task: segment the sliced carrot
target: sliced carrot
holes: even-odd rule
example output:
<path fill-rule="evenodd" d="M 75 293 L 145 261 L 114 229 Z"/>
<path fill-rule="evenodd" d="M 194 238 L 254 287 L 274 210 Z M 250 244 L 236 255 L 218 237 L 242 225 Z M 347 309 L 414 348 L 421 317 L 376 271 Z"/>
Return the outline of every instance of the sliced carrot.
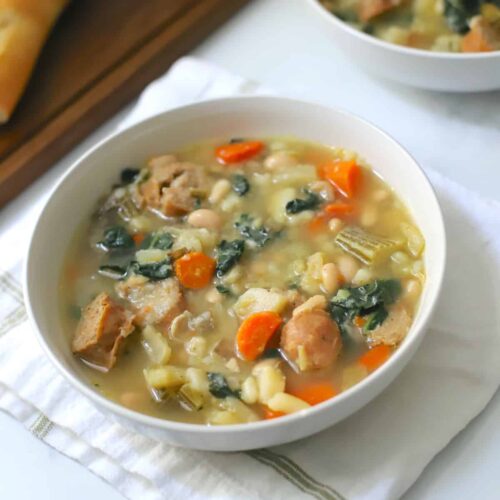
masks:
<path fill-rule="evenodd" d="M 238 330 L 236 339 L 239 352 L 245 360 L 254 360 L 262 354 L 268 342 L 282 323 L 282 319 L 276 312 L 270 311 L 263 311 L 251 315 L 243 321 Z"/>
<path fill-rule="evenodd" d="M 324 212 L 330 216 L 340 218 L 347 216 L 353 215 L 355 212 L 355 208 L 353 205 L 345 203 L 334 203 L 324 206 Z"/>
<path fill-rule="evenodd" d="M 271 419 L 277 418 L 285 415 L 285 413 L 280 411 L 275 411 L 271 410 L 268 406 L 263 406 L 262 408 L 264 419 L 268 420 Z"/>
<path fill-rule="evenodd" d="M 207 286 L 210 282 L 215 271 L 216 263 L 214 259 L 201 252 L 190 252 L 175 261 L 175 272 L 177 277 L 182 285 L 187 288 L 198 289 Z"/>
<path fill-rule="evenodd" d="M 321 178 L 325 179 L 331 182 L 334 187 L 342 194 L 348 198 L 354 197 L 359 187 L 361 181 L 362 173 L 361 167 L 359 167 L 353 159 L 349 161 L 330 161 L 320 166 L 318 172 Z"/>
<path fill-rule="evenodd" d="M 261 152 L 263 148 L 263 143 L 259 141 L 247 141 L 245 142 L 239 142 L 230 144 L 226 144 L 216 148 L 215 154 L 217 158 L 221 163 L 226 164 L 238 163 L 247 160 Z"/>
<path fill-rule="evenodd" d="M 143 233 L 136 233 L 132 235 L 133 240 L 136 246 L 138 246 L 143 242 L 145 238 L 145 234 Z"/>
<path fill-rule="evenodd" d="M 360 357 L 359 362 L 367 368 L 369 372 L 373 371 L 383 364 L 389 357 L 392 351 L 390 347 L 386 345 L 381 345 L 374 347 Z"/>
<path fill-rule="evenodd" d="M 361 328 L 365 325 L 366 321 L 366 320 L 364 317 L 360 316 L 355 316 L 354 320 L 353 321 L 354 325 L 360 328 Z"/>
<path fill-rule="evenodd" d="M 292 390 L 294 391 L 289 391 L 292 395 L 310 404 L 311 405 L 315 405 L 327 400 L 337 395 L 339 393 L 330 382 L 317 382 Z"/>

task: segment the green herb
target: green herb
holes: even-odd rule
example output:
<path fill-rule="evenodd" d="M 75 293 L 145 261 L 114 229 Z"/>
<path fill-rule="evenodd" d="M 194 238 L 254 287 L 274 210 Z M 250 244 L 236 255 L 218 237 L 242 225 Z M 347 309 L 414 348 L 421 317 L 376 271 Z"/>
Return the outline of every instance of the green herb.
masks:
<path fill-rule="evenodd" d="M 196 196 L 194 198 L 194 210 L 200 209 L 202 205 L 202 201 L 200 197 Z"/>
<path fill-rule="evenodd" d="M 125 278 L 127 274 L 127 268 L 122 266 L 114 265 L 100 265 L 98 271 L 99 274 L 105 277 L 116 280 L 121 280 Z"/>
<path fill-rule="evenodd" d="M 271 348 L 273 349 L 269 349 L 265 350 L 261 356 L 261 360 L 262 359 L 281 358 L 281 354 L 280 350 L 276 348 Z"/>
<path fill-rule="evenodd" d="M 306 210 L 313 210 L 317 208 L 321 203 L 321 199 L 315 194 L 307 190 L 305 190 L 306 197 L 303 199 L 299 198 L 289 201 L 286 205 L 286 212 L 290 215 L 299 213 Z"/>
<path fill-rule="evenodd" d="M 244 240 L 238 240 L 231 240 L 233 241 L 222 240 L 216 249 L 217 258 L 216 273 L 218 277 L 220 277 L 227 273 L 241 258 L 245 247 Z"/>
<path fill-rule="evenodd" d="M 173 275 L 172 263 L 170 259 L 166 259 L 159 262 L 152 263 L 148 264 L 140 264 L 135 261 L 130 264 L 130 269 L 137 274 L 147 277 L 152 280 L 160 280 L 165 279 Z"/>
<path fill-rule="evenodd" d="M 217 398 L 223 399 L 227 397 L 231 397 L 240 398 L 240 392 L 232 390 L 229 385 L 226 379 L 222 374 L 215 372 L 208 372 L 209 388 L 210 393 Z"/>
<path fill-rule="evenodd" d="M 241 214 L 238 220 L 234 224 L 235 228 L 239 231 L 242 236 L 251 241 L 258 247 L 262 247 L 279 233 L 274 233 L 269 229 L 263 226 L 256 226 L 254 223 L 254 218 L 247 214 Z"/>
<path fill-rule="evenodd" d="M 370 331 L 381 325 L 387 317 L 387 313 L 386 306 L 394 303 L 401 291 L 401 286 L 399 280 L 390 279 L 386 280 L 376 280 L 366 285 L 355 287 L 342 287 L 331 300 L 329 306 L 329 310 L 330 314 L 344 334 L 348 332 L 349 327 L 356 316 L 367 316 L 367 321 L 364 327 L 365 331 Z"/>
<path fill-rule="evenodd" d="M 99 247 L 106 251 L 121 250 L 126 250 L 130 249 L 134 247 L 134 243 L 133 239 L 129 234 L 126 229 L 122 226 L 117 225 L 109 228 L 104 231 L 103 240 L 97 243 Z"/>
<path fill-rule="evenodd" d="M 232 293 L 230 289 L 226 286 L 220 283 L 217 283 L 215 286 L 216 290 L 220 293 L 224 295 L 232 295 Z"/>
<path fill-rule="evenodd" d="M 122 170 L 120 176 L 121 183 L 122 185 L 126 185 L 131 183 L 135 181 L 139 175 L 140 171 L 139 169 L 135 168 L 131 168 L 127 167 Z"/>
<path fill-rule="evenodd" d="M 480 0 L 444 0 L 444 16 L 450 29 L 460 34 L 465 34 L 470 30 L 468 20 L 479 13 L 481 3 L 484 3 Z"/>
<path fill-rule="evenodd" d="M 242 138 L 234 137 L 236 138 L 231 138 L 229 142 L 231 144 L 239 143 L 244 142 L 244 139 Z"/>
<path fill-rule="evenodd" d="M 378 306 L 375 311 L 370 314 L 366 317 L 366 322 L 363 328 L 366 331 L 371 331 L 375 329 L 383 323 L 388 316 L 388 312 L 384 306 Z"/>
<path fill-rule="evenodd" d="M 250 185 L 248 179 L 247 181 L 246 177 L 240 174 L 235 174 L 232 179 L 232 188 L 240 197 L 243 196 L 248 193 L 250 189 Z"/>
<path fill-rule="evenodd" d="M 155 249 L 168 250 L 173 246 L 174 240 L 173 236 L 167 232 L 157 232 L 155 233 L 150 233 L 144 240 L 141 245 L 141 249 Z"/>

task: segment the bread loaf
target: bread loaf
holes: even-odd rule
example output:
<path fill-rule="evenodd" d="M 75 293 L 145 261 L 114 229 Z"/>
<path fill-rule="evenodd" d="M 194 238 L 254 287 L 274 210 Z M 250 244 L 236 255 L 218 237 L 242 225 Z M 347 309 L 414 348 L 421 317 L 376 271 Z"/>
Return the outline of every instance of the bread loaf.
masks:
<path fill-rule="evenodd" d="M 25 88 L 38 56 L 51 29 L 68 0 L 0 0 L 0 123 L 8 121 L 14 109 Z"/>

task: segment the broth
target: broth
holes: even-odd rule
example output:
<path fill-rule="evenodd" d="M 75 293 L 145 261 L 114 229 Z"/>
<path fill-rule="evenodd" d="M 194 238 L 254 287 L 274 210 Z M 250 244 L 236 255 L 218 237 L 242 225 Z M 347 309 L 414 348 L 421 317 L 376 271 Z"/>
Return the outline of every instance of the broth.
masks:
<path fill-rule="evenodd" d="M 77 232 L 64 265 L 60 289 L 61 315 L 75 354 L 81 357 L 84 374 L 104 396 L 139 412 L 171 420 L 212 425 L 238 423 L 280 416 L 326 400 L 356 384 L 385 362 L 405 336 L 416 310 L 425 278 L 423 261 L 424 241 L 407 210 L 393 191 L 364 161 L 351 152 L 289 138 L 273 138 L 248 141 L 211 141 L 181 149 L 175 156 L 152 159 L 145 168 L 124 170 L 121 184 L 104 197 L 95 214 Z"/>

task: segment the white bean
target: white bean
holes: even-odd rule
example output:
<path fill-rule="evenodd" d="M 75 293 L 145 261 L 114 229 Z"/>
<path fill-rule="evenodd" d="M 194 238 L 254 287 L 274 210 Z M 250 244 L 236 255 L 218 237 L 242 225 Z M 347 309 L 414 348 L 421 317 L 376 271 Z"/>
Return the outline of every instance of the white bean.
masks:
<path fill-rule="evenodd" d="M 267 406 L 274 411 L 280 411 L 288 414 L 292 413 L 309 408 L 310 406 L 308 403 L 296 397 L 286 393 L 280 392 L 271 397 L 267 402 Z"/>
<path fill-rule="evenodd" d="M 328 226 L 331 233 L 337 234 L 343 228 L 344 224 L 342 220 L 338 218 L 334 218 L 329 221 Z"/>
<path fill-rule="evenodd" d="M 145 393 L 133 392 L 129 391 L 124 393 L 120 396 L 120 400 L 121 404 L 129 408 L 138 410 L 147 400 L 147 397 L 144 396 Z"/>
<path fill-rule="evenodd" d="M 339 287 L 340 283 L 340 275 L 339 270 L 334 263 L 326 263 L 322 268 L 322 281 L 325 291 L 330 294 L 335 293 Z"/>
<path fill-rule="evenodd" d="M 389 192 L 384 189 L 378 189 L 373 193 L 372 197 L 374 201 L 381 202 L 385 200 L 389 197 Z"/>
<path fill-rule="evenodd" d="M 337 260 L 337 266 L 340 273 L 346 282 L 350 283 L 356 274 L 360 266 L 359 265 L 355 258 L 349 255 L 341 255 Z"/>
<path fill-rule="evenodd" d="M 258 397 L 258 388 L 256 379 L 252 375 L 246 378 L 241 387 L 241 398 L 245 403 L 250 404 L 256 404 Z"/>
<path fill-rule="evenodd" d="M 296 165 L 297 164 L 297 160 L 294 156 L 289 153 L 285 151 L 278 151 L 273 153 L 266 158 L 264 162 L 265 169 L 274 170 L 278 170 Z"/>
<path fill-rule="evenodd" d="M 298 315 L 318 309 L 321 310 L 326 308 L 326 299 L 324 295 L 316 295 L 311 297 L 305 302 L 293 310 L 293 317 L 297 317 Z"/>
<path fill-rule="evenodd" d="M 192 226 L 200 228 L 206 228 L 214 230 L 218 230 L 222 225 L 222 220 L 219 214 L 218 214 L 212 210 L 206 209 L 199 209 L 194 211 L 188 216 L 187 221 Z"/>
<path fill-rule="evenodd" d="M 419 281 L 415 279 L 410 279 L 405 283 L 404 288 L 404 298 L 410 301 L 415 300 L 417 299 L 421 291 L 421 286 Z"/>
<path fill-rule="evenodd" d="M 208 200 L 211 204 L 215 204 L 220 202 L 231 190 L 231 186 L 230 182 L 226 179 L 219 179 L 214 185 L 208 198 Z"/>

